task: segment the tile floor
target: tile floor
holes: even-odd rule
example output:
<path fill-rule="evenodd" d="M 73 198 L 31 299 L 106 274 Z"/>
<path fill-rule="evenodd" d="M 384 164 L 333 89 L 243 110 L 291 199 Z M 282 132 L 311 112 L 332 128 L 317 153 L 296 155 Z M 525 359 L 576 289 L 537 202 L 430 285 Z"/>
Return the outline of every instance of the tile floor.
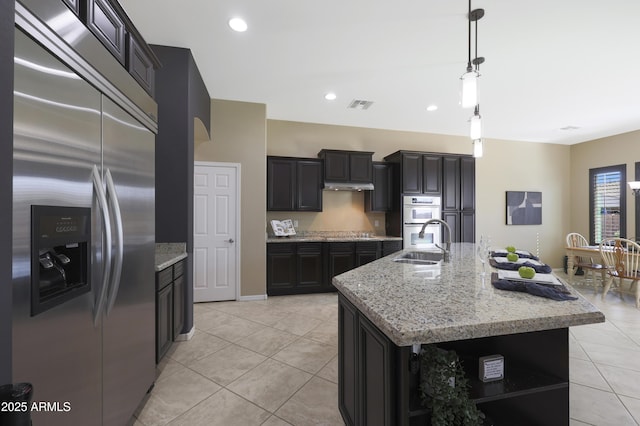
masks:
<path fill-rule="evenodd" d="M 195 334 L 190 341 L 176 343 L 160 365 L 160 372 L 155 387 L 137 413 L 134 426 L 186 425 L 265 426 L 292 425 L 343 425 L 337 406 L 337 294 L 321 294 L 317 295 L 272 297 L 265 301 L 208 303 L 194 305 Z M 629 294 L 622 301 L 618 293 L 610 293 L 603 302 L 590 286 L 576 284 L 576 289 L 604 312 L 607 319 L 605 323 L 575 327 L 570 329 L 570 425 L 640 425 L 640 313 Z"/>

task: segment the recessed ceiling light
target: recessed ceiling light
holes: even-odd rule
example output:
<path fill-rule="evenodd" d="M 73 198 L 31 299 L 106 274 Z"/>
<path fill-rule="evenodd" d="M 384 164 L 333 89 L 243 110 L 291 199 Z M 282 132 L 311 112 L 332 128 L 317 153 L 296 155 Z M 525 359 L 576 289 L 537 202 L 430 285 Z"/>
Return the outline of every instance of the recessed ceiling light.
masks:
<path fill-rule="evenodd" d="M 330 100 L 331 101 L 336 99 L 337 97 L 335 93 L 331 92 L 328 93 L 324 95 L 326 96 L 324 96 L 326 100 Z"/>
<path fill-rule="evenodd" d="M 434 111 L 438 109 L 438 106 L 436 105 L 430 105 L 425 109 L 430 112 Z"/>
<path fill-rule="evenodd" d="M 235 31 L 240 32 L 244 32 L 246 31 L 248 27 L 246 21 L 245 21 L 241 18 L 231 18 L 228 23 L 231 28 Z"/>

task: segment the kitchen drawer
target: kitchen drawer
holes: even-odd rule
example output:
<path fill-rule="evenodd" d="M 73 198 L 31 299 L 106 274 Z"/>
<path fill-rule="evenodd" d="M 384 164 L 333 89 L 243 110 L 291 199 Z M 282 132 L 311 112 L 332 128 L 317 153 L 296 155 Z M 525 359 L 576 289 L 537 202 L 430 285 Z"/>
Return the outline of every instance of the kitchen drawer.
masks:
<path fill-rule="evenodd" d="M 161 290 L 173 281 L 173 267 L 168 267 L 156 273 L 156 291 Z"/>
<path fill-rule="evenodd" d="M 355 243 L 349 242 L 332 242 L 329 246 L 329 251 L 332 253 L 353 253 L 355 250 Z"/>
<path fill-rule="evenodd" d="M 371 241 L 367 242 L 357 242 L 356 245 L 356 251 L 361 252 L 376 252 L 380 249 L 380 245 L 379 242 L 375 241 Z"/>
<path fill-rule="evenodd" d="M 173 278 L 175 279 L 183 275 L 184 271 L 184 267 L 185 261 L 180 261 L 173 265 Z"/>

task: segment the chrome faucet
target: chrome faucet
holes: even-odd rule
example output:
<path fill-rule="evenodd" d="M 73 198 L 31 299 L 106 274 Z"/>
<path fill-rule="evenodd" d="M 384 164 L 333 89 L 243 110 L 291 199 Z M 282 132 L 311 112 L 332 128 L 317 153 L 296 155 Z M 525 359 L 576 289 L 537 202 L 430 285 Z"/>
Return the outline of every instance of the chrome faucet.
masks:
<path fill-rule="evenodd" d="M 448 232 L 448 240 L 446 243 L 445 248 L 437 244 L 434 245 L 443 251 L 444 259 L 445 262 L 449 262 L 450 258 L 451 242 L 452 242 L 451 237 L 451 230 L 448 224 L 444 221 L 440 219 L 430 219 L 422 226 L 421 230 L 418 234 L 419 238 L 424 238 L 424 234 L 425 228 L 429 225 L 433 223 L 439 223 L 445 226 Z"/>

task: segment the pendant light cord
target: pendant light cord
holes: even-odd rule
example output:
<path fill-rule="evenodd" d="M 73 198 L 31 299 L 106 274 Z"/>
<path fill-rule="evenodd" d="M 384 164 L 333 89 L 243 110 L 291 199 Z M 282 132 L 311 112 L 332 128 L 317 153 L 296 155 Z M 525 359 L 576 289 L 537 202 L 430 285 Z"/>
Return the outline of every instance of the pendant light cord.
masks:
<path fill-rule="evenodd" d="M 471 60 L 471 0 L 469 0 L 468 5 L 468 17 L 467 15 L 468 21 L 468 61 L 467 72 L 471 72 L 472 71 Z"/>

